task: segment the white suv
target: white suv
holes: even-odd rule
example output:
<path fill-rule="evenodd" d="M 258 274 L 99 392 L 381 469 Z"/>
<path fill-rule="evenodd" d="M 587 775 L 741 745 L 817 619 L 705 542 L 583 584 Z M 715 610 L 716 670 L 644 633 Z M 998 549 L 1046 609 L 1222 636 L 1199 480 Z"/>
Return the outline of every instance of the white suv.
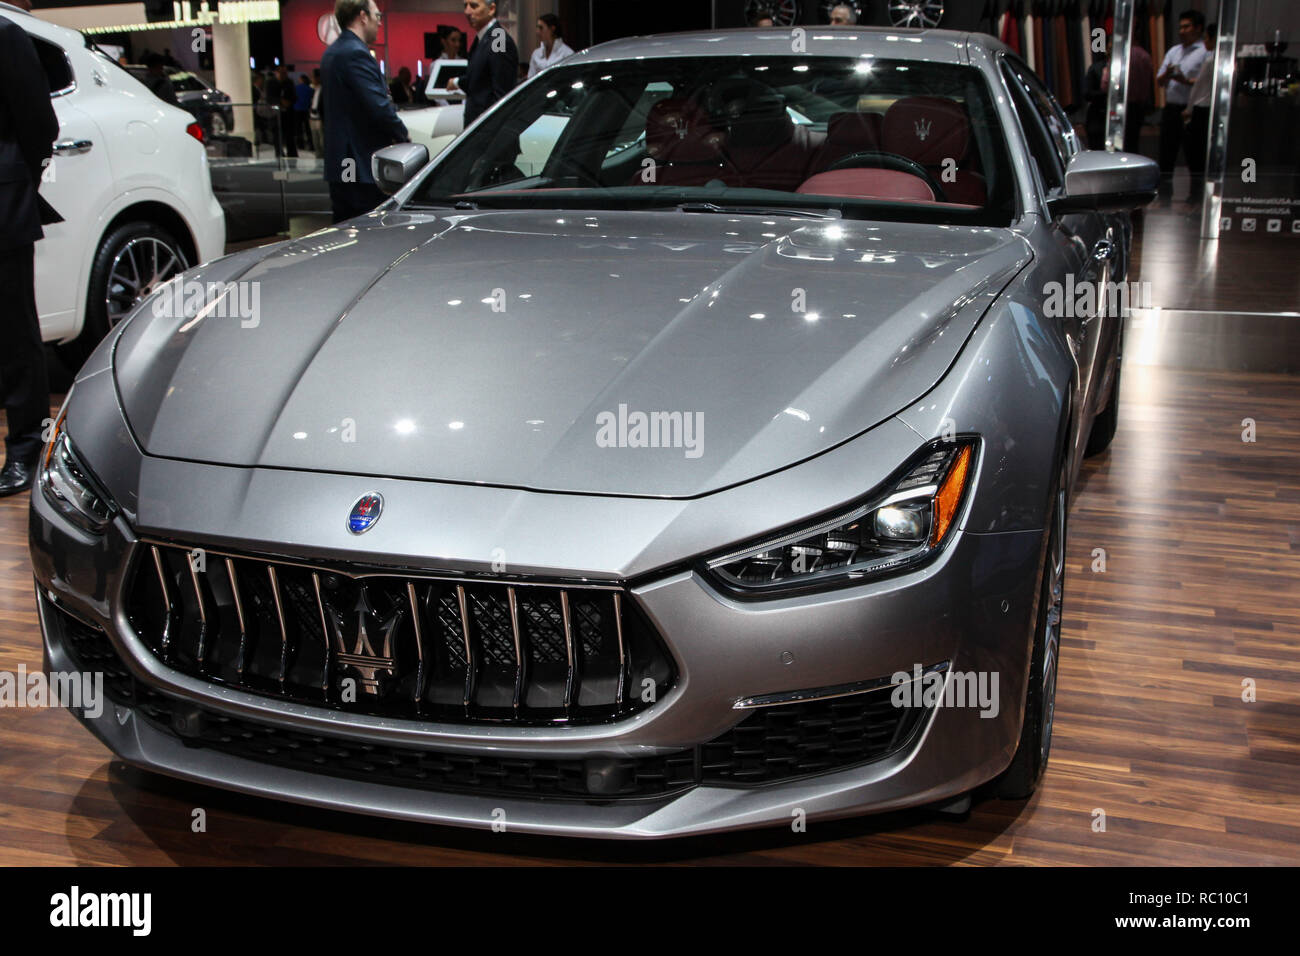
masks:
<path fill-rule="evenodd" d="M 47 76 L 60 129 L 52 158 L 41 183 L 40 193 L 66 221 L 44 227 L 45 238 L 35 245 L 35 294 L 44 340 L 60 343 L 60 353 L 75 369 L 110 328 L 156 285 L 185 269 L 224 254 L 225 217 L 213 193 L 201 131 L 191 114 L 165 103 L 104 54 L 91 46 L 80 32 L 52 24 L 2 2 L 0 12 L 30 35 Z"/>

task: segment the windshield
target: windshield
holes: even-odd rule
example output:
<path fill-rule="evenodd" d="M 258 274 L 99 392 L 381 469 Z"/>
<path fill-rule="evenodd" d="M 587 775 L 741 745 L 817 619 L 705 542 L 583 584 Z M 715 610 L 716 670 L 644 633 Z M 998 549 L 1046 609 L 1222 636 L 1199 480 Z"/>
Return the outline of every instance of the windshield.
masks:
<path fill-rule="evenodd" d="M 407 205 L 554 208 L 712 208 L 782 207 L 864 218 L 930 221 L 977 225 L 1008 225 L 1015 213 L 1013 180 L 1005 140 L 983 77 L 974 67 L 868 58 L 722 56 L 685 59 L 664 58 L 558 66 L 544 72 L 448 152 L 419 186 Z"/>

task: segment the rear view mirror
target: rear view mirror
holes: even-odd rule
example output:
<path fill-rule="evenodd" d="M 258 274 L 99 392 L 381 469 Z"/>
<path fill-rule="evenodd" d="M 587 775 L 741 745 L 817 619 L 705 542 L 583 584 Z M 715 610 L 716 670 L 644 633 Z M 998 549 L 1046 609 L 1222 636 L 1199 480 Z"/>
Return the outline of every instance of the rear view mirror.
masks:
<path fill-rule="evenodd" d="M 371 159 L 372 174 L 375 182 L 382 191 L 390 195 L 396 192 L 409 182 L 430 160 L 428 149 L 423 144 L 403 143 L 383 148 L 375 152 Z"/>
<path fill-rule="evenodd" d="M 1049 207 L 1053 215 L 1075 211 L 1114 211 L 1131 210 L 1155 199 L 1160 180 L 1159 166 L 1155 161 L 1137 154 L 1096 150 L 1087 150 L 1076 154 L 1070 161 L 1065 173 L 1065 189 L 1049 197 Z"/>

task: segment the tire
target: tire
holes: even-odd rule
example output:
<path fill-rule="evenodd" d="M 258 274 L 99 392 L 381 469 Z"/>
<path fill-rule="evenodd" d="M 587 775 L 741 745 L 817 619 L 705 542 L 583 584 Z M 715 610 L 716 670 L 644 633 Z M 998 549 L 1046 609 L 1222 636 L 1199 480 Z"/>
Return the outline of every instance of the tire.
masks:
<path fill-rule="evenodd" d="M 226 119 L 222 113 L 218 111 L 214 111 L 210 116 L 210 134 L 215 137 L 223 136 L 227 134 L 229 128 Z"/>
<path fill-rule="evenodd" d="M 1022 732 L 1012 763 L 996 782 L 996 793 L 1003 799 L 1024 800 L 1033 794 L 1045 771 L 1050 753 L 1053 726 L 1057 671 L 1059 660 L 1062 603 L 1065 572 L 1065 548 L 1067 517 L 1066 474 L 1064 464 L 1054 494 L 1048 524 L 1048 538 L 1045 551 L 1039 601 L 1031 659 Z"/>
<path fill-rule="evenodd" d="M 116 227 L 102 239 L 92 266 L 82 331 L 75 339 L 58 347 L 58 355 L 70 369 L 79 369 L 96 346 L 121 319 L 159 283 L 166 281 L 189 266 L 180 243 L 169 230 L 153 222 L 137 220 Z"/>

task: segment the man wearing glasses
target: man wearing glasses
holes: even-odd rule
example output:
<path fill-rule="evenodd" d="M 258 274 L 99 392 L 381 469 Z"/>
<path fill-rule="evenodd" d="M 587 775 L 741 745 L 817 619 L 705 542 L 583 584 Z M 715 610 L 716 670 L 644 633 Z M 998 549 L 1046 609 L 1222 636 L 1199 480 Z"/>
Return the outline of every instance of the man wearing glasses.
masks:
<path fill-rule="evenodd" d="M 324 54 L 320 66 L 322 78 L 321 110 L 324 118 L 325 148 L 325 178 L 329 187 L 334 222 L 344 221 L 369 211 L 387 198 L 375 184 L 371 172 L 371 155 L 377 150 L 397 142 L 410 141 L 407 129 L 398 117 L 378 65 L 369 49 L 376 42 L 382 15 L 373 0 L 336 0 L 335 15 L 342 31 Z"/>

